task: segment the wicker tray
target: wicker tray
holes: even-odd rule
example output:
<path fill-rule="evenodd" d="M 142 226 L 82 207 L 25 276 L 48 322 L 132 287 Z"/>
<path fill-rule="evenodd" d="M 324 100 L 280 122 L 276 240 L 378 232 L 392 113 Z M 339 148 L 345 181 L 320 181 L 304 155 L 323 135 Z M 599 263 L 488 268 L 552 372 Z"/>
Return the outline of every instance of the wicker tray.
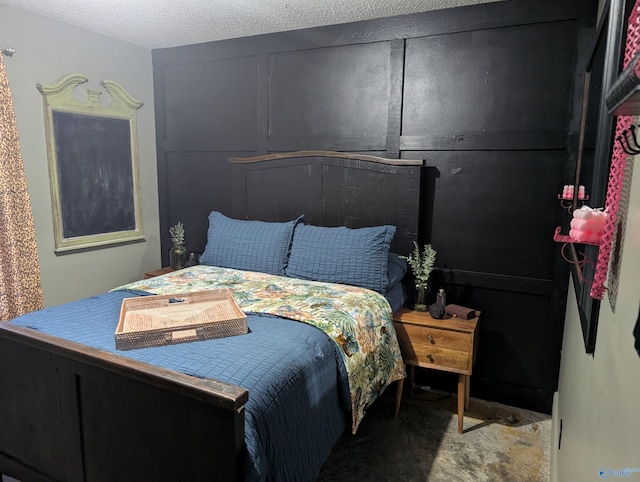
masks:
<path fill-rule="evenodd" d="M 240 310 L 228 289 L 221 289 L 195 292 L 177 295 L 157 295 L 123 299 L 119 320 L 115 335 L 116 349 L 123 350 L 151 347 L 245 334 L 248 332 L 245 314 Z"/>

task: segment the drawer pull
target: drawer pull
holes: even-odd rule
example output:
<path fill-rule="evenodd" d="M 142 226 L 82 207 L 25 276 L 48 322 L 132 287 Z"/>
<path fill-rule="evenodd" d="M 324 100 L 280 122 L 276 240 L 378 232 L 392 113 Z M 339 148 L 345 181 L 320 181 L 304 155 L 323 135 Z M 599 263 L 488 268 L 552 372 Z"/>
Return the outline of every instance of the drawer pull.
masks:
<path fill-rule="evenodd" d="M 430 353 L 429 355 L 428 353 L 427 358 L 432 364 L 434 361 L 434 359 L 432 355 Z"/>
<path fill-rule="evenodd" d="M 429 334 L 428 337 L 427 337 L 431 344 L 435 344 L 435 342 L 432 336 L 432 335 Z"/>

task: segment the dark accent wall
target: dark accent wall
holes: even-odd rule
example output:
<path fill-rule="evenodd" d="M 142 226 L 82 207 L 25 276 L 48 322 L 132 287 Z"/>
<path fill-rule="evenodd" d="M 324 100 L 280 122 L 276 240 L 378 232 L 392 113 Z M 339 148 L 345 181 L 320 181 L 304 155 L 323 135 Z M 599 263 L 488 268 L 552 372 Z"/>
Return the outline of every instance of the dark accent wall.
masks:
<path fill-rule="evenodd" d="M 427 160 L 423 175 L 421 243 L 430 242 L 438 252 L 434 286 L 446 288 L 449 301 L 482 310 L 479 351 L 471 386 L 471 396 L 548 412 L 557 383 L 569 270 L 552 238 L 555 226 L 567 223 L 567 212 L 560 208 L 557 198 L 562 186 L 574 180 L 583 74 L 593 38 L 597 2 L 575 0 L 509 1 L 361 22 L 235 39 L 153 51 L 161 229 L 164 262 L 169 248 L 168 227 L 183 220 L 189 250 L 202 251 L 206 242 L 207 214 L 214 209 L 233 216 L 231 171 L 226 158 L 308 149 L 367 153 L 390 158 Z"/>

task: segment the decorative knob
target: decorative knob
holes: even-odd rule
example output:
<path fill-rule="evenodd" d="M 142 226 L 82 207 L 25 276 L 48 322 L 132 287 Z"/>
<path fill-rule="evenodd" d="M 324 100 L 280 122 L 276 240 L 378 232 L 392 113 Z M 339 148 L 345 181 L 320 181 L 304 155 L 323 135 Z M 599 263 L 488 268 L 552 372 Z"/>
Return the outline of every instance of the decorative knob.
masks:
<path fill-rule="evenodd" d="M 428 335 L 428 337 L 427 337 L 431 344 L 435 344 L 434 340 L 432 336 L 433 335 Z"/>
<path fill-rule="evenodd" d="M 432 364 L 434 361 L 434 359 L 432 355 L 430 353 L 429 355 L 428 353 L 427 358 Z"/>

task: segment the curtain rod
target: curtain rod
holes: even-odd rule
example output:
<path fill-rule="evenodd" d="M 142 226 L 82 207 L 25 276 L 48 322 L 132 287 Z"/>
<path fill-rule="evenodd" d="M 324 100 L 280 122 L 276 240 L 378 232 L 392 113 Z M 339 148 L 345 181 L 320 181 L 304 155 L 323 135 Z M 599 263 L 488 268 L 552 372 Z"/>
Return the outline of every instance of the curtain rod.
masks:
<path fill-rule="evenodd" d="M 16 50 L 12 48 L 8 48 L 0 47 L 0 52 L 4 55 L 8 57 L 12 57 L 14 55 L 15 51 Z"/>

